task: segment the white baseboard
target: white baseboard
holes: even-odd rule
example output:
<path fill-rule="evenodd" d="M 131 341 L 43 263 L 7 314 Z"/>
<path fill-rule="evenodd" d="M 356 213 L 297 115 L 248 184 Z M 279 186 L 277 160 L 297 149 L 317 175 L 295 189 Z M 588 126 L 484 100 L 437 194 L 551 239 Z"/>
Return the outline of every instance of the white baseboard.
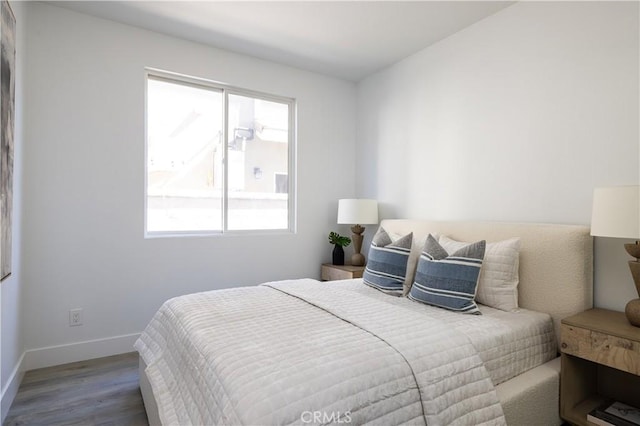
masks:
<path fill-rule="evenodd" d="M 24 371 L 81 361 L 102 357 L 120 354 L 134 351 L 133 345 L 140 335 L 140 333 L 131 334 L 111 337 L 48 347 L 26 350 L 24 358 Z"/>
<path fill-rule="evenodd" d="M 1 392 L 0 399 L 1 399 L 0 410 L 0 424 L 3 424 L 17 393 L 23 377 L 24 375 L 24 367 L 25 353 L 23 352 L 15 367 Z"/>

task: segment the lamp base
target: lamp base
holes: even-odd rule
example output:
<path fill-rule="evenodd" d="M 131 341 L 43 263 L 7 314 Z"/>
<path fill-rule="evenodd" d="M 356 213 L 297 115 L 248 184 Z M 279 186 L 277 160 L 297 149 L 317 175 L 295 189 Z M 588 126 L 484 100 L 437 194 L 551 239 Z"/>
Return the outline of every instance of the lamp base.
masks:
<path fill-rule="evenodd" d="M 351 264 L 354 266 L 364 266 L 365 264 L 365 256 L 360 253 L 356 253 L 352 255 L 351 260 Z"/>
<path fill-rule="evenodd" d="M 640 261 L 636 260 L 634 261 L 630 261 L 628 262 L 632 277 L 639 297 L 640 297 Z"/>
<path fill-rule="evenodd" d="M 637 327 L 640 327 L 640 299 L 634 299 L 630 301 L 626 304 L 625 312 L 626 316 L 630 324 Z"/>
<path fill-rule="evenodd" d="M 364 232 L 365 228 L 360 225 L 354 225 L 351 229 L 353 233 L 352 238 L 353 243 L 355 252 L 351 258 L 351 262 L 353 266 L 365 266 L 365 257 L 360 253 L 362 246 L 363 241 L 363 237 L 362 233 Z"/>
<path fill-rule="evenodd" d="M 637 242 L 636 244 L 625 244 L 628 253 L 635 257 L 636 257 L 636 261 L 628 261 L 631 273 L 638 294 L 640 297 L 640 263 L 636 256 L 640 256 L 640 246 Z M 640 327 L 640 299 L 633 299 L 627 303 L 625 310 L 626 317 L 631 324 L 637 327 Z"/>

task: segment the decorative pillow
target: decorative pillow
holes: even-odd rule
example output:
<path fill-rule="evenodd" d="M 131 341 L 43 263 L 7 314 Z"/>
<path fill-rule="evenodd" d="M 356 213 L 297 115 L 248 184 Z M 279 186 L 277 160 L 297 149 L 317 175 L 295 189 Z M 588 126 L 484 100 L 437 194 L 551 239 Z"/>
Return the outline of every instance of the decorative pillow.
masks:
<path fill-rule="evenodd" d="M 476 301 L 490 307 L 506 311 L 512 311 L 518 309 L 519 260 L 520 242 L 519 237 L 493 243 L 487 243 L 485 255 L 480 275 L 476 297 Z M 439 242 L 442 247 L 449 252 L 456 251 L 470 243 L 456 241 L 445 236 L 441 236 Z"/>
<path fill-rule="evenodd" d="M 410 253 L 413 236 L 412 232 L 392 242 L 387 232 L 381 227 L 379 231 L 374 237 L 369 250 L 368 261 L 363 276 L 363 282 L 368 285 L 390 294 L 402 295 L 404 282 L 407 269 L 407 263 Z"/>
<path fill-rule="evenodd" d="M 455 311 L 473 314 L 481 314 L 474 300 L 486 245 L 484 240 L 468 245 L 450 255 L 435 239 L 432 235 L 428 235 L 424 248 L 419 260 L 414 283 L 409 294 L 410 299 Z"/>
<path fill-rule="evenodd" d="M 426 241 L 427 235 L 423 235 L 418 238 L 413 237 L 412 247 L 407 264 L 407 272 L 405 278 L 403 292 L 402 296 L 408 296 L 411 287 L 414 281 L 415 272 L 419 256 Z M 402 235 L 392 232 L 388 234 L 392 240 L 399 239 Z M 430 234 L 437 240 L 439 239 L 439 234 L 435 233 Z"/>

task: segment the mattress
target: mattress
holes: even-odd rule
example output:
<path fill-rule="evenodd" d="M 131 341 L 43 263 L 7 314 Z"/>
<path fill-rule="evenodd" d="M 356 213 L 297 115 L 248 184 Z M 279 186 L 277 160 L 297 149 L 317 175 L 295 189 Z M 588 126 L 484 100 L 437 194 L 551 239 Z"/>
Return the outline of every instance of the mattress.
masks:
<path fill-rule="evenodd" d="M 472 321 L 467 321 L 458 314 L 431 307 L 427 307 L 430 312 L 436 310 L 441 318 L 447 316 L 447 323 L 468 336 L 485 365 L 494 385 L 500 384 L 533 368 L 557 357 L 557 341 L 555 334 L 553 321 L 549 315 L 521 308 L 514 312 L 507 312 L 477 304 L 483 316 L 493 324 L 489 329 L 475 327 Z"/>
<path fill-rule="evenodd" d="M 481 306 L 481 316 L 462 315 L 384 294 L 355 280 L 323 283 L 312 280 L 297 280 L 183 296 L 170 300 L 163 305 L 135 345 L 147 365 L 147 372 L 163 424 L 307 424 L 311 423 L 396 424 L 505 424 L 493 385 L 555 357 L 555 341 L 549 316 L 523 310 L 510 314 Z"/>

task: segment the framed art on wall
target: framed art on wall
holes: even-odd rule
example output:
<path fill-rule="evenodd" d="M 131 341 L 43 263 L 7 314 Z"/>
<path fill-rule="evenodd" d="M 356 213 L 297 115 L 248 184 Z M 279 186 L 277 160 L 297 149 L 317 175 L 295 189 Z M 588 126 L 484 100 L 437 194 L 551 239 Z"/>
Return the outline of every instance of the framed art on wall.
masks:
<path fill-rule="evenodd" d="M 0 195 L 1 199 L 0 220 L 0 279 L 4 279 L 11 274 L 12 254 L 12 218 L 13 196 L 13 168 L 14 146 L 15 82 L 15 18 L 8 1 L 0 1 L 0 8 L 0 152 Z"/>

